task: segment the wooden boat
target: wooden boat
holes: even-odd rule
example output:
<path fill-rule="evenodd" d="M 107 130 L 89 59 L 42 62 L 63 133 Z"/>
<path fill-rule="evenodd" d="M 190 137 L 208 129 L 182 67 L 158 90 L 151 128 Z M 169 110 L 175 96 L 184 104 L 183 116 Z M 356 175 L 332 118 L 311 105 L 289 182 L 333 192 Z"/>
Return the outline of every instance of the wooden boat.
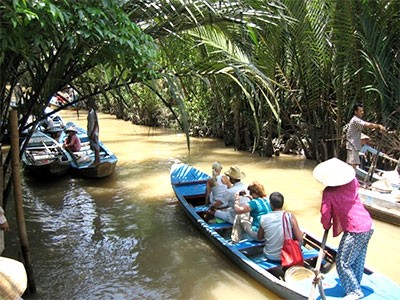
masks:
<path fill-rule="evenodd" d="M 66 125 L 66 128 L 73 126 L 78 130 L 77 134 L 81 141 L 81 148 L 79 152 L 73 152 L 74 156 L 71 162 L 71 170 L 76 172 L 81 175 L 85 177 L 94 178 L 103 178 L 109 176 L 113 173 L 118 160 L 116 156 L 101 142 L 99 140 L 100 150 L 100 163 L 96 165 L 93 165 L 95 157 L 94 151 L 90 147 L 90 143 L 89 138 L 86 131 L 82 128 L 77 126 L 72 122 L 68 122 Z M 66 137 L 65 131 L 60 138 L 63 141 Z"/>
<path fill-rule="evenodd" d="M 286 273 L 279 263 L 267 261 L 262 253 L 263 243 L 249 240 L 243 240 L 238 243 L 230 244 L 231 223 L 218 223 L 208 224 L 202 217 L 202 213 L 208 208 L 204 205 L 205 201 L 206 181 L 210 176 L 186 164 L 174 164 L 171 170 L 171 184 L 180 204 L 190 219 L 205 236 L 225 255 L 266 288 L 284 299 L 308 299 L 311 289 L 314 272 L 311 277 L 297 281 L 294 276 L 288 276 L 296 267 L 289 268 Z M 400 299 L 400 287 L 389 279 L 377 273 L 365 268 L 361 285 L 366 299 Z M 344 291 L 341 286 L 334 265 L 336 257 L 336 250 L 331 247 L 325 247 L 324 256 L 322 263 L 321 272 L 324 273 L 323 282 L 324 293 L 327 299 L 337 299 L 344 296 Z M 304 239 L 304 243 L 302 247 L 306 271 L 315 267 L 321 243 L 317 239 L 306 233 Z M 315 296 L 320 299 L 319 291 L 315 291 Z"/>
<path fill-rule="evenodd" d="M 384 171 L 380 173 L 379 177 L 370 184 L 370 182 L 365 183 L 365 180 L 360 180 L 360 187 L 359 191 L 360 199 L 373 218 L 400 226 L 400 177 L 396 169 L 392 171 Z"/>
<path fill-rule="evenodd" d="M 68 152 L 62 148 L 62 145 L 46 134 L 40 131 L 35 131 L 32 135 L 24 152 L 21 158 L 25 174 L 37 175 L 42 177 L 59 176 L 65 174 L 68 170 L 72 159 Z"/>
<path fill-rule="evenodd" d="M 369 172 L 359 167 L 356 167 L 355 172 L 356 170 L 356 176 L 358 180 L 362 183 L 366 181 L 366 177 L 369 176 L 368 180 L 368 184 L 370 182 L 374 182 L 378 180 L 382 179 L 381 173 L 384 171 L 377 172 L 373 172 L 372 174 L 367 173 Z"/>
<path fill-rule="evenodd" d="M 359 191 L 360 199 L 363 203 L 365 207 L 370 213 L 373 218 L 387 222 L 395 225 L 400 226 L 400 190 L 394 190 L 391 192 L 381 192 L 376 190 L 359 187 Z"/>

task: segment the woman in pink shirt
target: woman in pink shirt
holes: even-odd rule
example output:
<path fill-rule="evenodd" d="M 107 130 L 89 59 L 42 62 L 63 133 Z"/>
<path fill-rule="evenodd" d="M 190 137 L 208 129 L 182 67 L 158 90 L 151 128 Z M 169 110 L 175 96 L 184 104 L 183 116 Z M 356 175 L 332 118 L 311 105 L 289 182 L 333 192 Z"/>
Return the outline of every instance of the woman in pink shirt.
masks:
<path fill-rule="evenodd" d="M 79 138 L 76 133 L 77 133 L 77 131 L 74 127 L 70 127 L 65 130 L 68 135 L 64 142 L 63 147 L 69 151 L 72 152 L 79 152 L 81 147 L 81 143 Z"/>
<path fill-rule="evenodd" d="M 338 251 L 336 262 L 337 270 L 341 284 L 346 294 L 345 299 L 360 299 L 364 297 L 360 284 L 363 273 L 368 243 L 373 233 L 372 224 L 372 220 L 368 212 L 363 205 L 359 198 L 358 191 L 359 184 L 355 176 L 354 168 L 340 160 L 333 158 L 318 165 L 313 172 L 315 178 L 327 187 L 323 190 L 321 210 L 321 222 L 325 230 L 332 228 L 334 237 L 338 236 L 343 232 Z"/>

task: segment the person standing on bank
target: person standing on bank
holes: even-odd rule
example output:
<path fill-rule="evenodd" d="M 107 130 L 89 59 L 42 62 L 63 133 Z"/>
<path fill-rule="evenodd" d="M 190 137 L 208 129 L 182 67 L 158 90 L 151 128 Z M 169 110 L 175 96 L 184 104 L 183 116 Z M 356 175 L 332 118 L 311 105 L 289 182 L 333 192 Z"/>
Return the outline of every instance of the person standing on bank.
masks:
<path fill-rule="evenodd" d="M 325 186 L 322 197 L 321 212 L 321 222 L 325 230 L 329 230 L 332 226 L 334 237 L 338 236 L 343 232 L 339 246 L 336 259 L 336 266 L 340 281 L 346 295 L 344 299 L 360 299 L 364 297 L 361 287 L 361 280 L 363 275 L 367 249 L 369 241 L 373 233 L 372 222 L 370 215 L 360 200 L 358 192 L 359 183 L 355 176 L 355 170 L 351 166 L 336 158 L 332 158 L 316 166 L 313 171 L 314 177 Z"/>
<path fill-rule="evenodd" d="M 374 129 L 378 129 L 382 132 L 387 131 L 383 125 L 379 124 L 372 123 L 362 120 L 364 113 L 364 109 L 362 104 L 358 103 L 353 106 L 353 116 L 348 125 L 346 137 L 347 141 L 346 142 L 347 158 L 346 162 L 354 168 L 356 168 L 360 163 L 359 151 L 361 150 L 361 132 L 364 127 Z"/>
<path fill-rule="evenodd" d="M 92 98 L 88 100 L 88 107 L 89 109 L 87 117 L 87 132 L 90 142 L 90 146 L 93 151 L 94 151 L 95 155 L 95 159 L 93 163 L 94 167 L 100 163 L 100 156 L 99 135 L 99 127 L 98 118 L 96 110 L 96 105 L 94 99 L 93 100 Z"/>

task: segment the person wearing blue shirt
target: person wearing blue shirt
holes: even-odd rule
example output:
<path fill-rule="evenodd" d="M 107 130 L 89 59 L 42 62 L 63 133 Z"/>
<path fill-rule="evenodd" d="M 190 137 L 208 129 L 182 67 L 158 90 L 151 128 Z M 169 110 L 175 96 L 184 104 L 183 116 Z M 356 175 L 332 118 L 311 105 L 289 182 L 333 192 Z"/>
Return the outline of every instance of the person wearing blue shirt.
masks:
<path fill-rule="evenodd" d="M 266 196 L 266 193 L 263 185 L 258 182 L 252 182 L 248 187 L 249 195 L 252 197 L 249 197 L 249 201 L 243 201 L 240 197 L 247 197 L 238 195 L 237 199 L 236 199 L 234 208 L 236 215 L 232 230 L 231 237 L 233 243 L 239 242 L 242 236 L 243 230 L 252 240 L 258 240 L 257 235 L 258 230 L 260 225 L 260 217 L 272 211 L 269 200 Z"/>
<path fill-rule="evenodd" d="M 361 144 L 362 146 L 359 152 L 360 158 L 360 167 L 365 170 L 367 170 L 369 166 L 370 162 L 369 158 L 369 154 L 373 155 L 377 155 L 381 157 L 387 158 L 387 155 L 381 151 L 380 150 L 378 155 L 378 150 L 369 145 L 370 138 L 368 135 L 361 133 Z"/>

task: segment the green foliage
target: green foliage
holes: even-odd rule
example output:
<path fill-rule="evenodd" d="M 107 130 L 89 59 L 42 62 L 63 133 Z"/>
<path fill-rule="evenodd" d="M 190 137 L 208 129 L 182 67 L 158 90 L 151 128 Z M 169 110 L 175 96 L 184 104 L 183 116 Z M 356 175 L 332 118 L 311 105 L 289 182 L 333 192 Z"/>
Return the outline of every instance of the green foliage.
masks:
<path fill-rule="evenodd" d="M 29 91 L 24 95 L 26 101 L 22 102 L 21 112 L 28 114 L 32 113 L 40 116 L 51 95 L 67 84 L 80 81 L 86 83 L 79 87 L 87 88 L 91 73 L 97 68 L 106 68 L 133 80 L 141 80 L 154 77 L 154 62 L 157 58 L 158 51 L 156 45 L 151 37 L 143 33 L 124 10 L 125 1 L 108 1 L 104 0 L 80 1 L 19 1 L 2 1 L 0 5 L 1 24 L 0 33 L 2 40 L 0 54 L 1 97 L 10 99 L 13 88 L 18 81 L 25 87 L 29 87 Z M 115 81 L 99 83 L 94 80 L 96 87 L 90 88 L 98 93 L 101 86 L 119 83 Z M 2 117 L 7 113 L 6 106 L 2 106 Z M 82 95 L 88 90 L 79 90 Z M 115 79 L 110 77 L 111 81 Z"/>
<path fill-rule="evenodd" d="M 399 129 L 399 49 L 400 41 L 399 2 L 395 0 L 363 1 L 323 0 L 282 0 L 271 2 L 260 0 L 248 0 L 236 2 L 203 0 L 199 1 L 119 1 L 95 0 L 80 2 L 48 1 L 4 1 L 0 4 L 2 41 L 0 54 L 1 82 L 9 83 L 12 90 L 17 80 L 32 88 L 31 97 L 40 112 L 49 95 L 67 83 L 72 83 L 81 93 L 82 98 L 98 95 L 103 108 L 125 119 L 130 119 L 141 124 L 164 124 L 173 117 L 187 135 L 209 135 L 223 137 L 227 145 L 233 145 L 237 149 L 249 149 L 271 156 L 273 139 L 288 136 L 298 141 L 308 158 L 323 159 L 339 154 L 342 128 L 351 115 L 351 106 L 356 102 L 365 102 L 368 121 L 383 122 L 394 129 Z M 10 96 L 5 92 L 3 98 Z"/>

